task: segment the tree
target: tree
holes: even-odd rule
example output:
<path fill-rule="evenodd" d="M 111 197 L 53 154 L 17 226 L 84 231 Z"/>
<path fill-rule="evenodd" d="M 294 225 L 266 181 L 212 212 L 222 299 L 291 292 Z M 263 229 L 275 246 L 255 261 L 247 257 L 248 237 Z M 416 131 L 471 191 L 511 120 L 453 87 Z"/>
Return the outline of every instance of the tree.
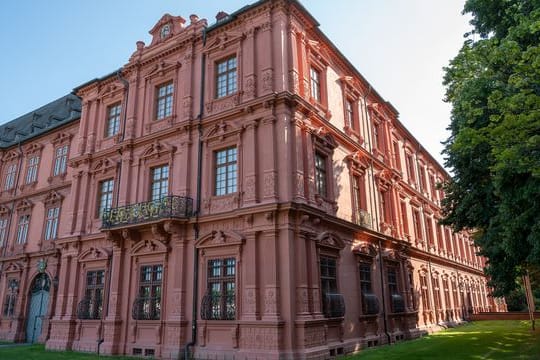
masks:
<path fill-rule="evenodd" d="M 540 267 L 540 4 L 540 0 L 467 0 L 463 12 L 471 14 L 473 30 L 467 34 L 463 47 L 445 70 L 446 101 L 452 105 L 450 136 L 445 143 L 445 164 L 454 176 L 442 186 L 447 194 L 442 204 L 444 217 L 443 223 L 452 226 L 455 231 L 466 229 L 474 231 L 476 244 L 487 259 L 486 273 L 497 297 L 509 293 L 516 287 L 515 279 L 529 267 Z"/>

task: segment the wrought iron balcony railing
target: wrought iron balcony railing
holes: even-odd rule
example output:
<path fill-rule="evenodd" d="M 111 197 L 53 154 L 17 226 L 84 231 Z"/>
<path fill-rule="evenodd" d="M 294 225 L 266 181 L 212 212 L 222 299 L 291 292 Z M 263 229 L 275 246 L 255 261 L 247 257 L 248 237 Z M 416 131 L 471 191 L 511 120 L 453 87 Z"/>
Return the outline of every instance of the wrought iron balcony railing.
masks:
<path fill-rule="evenodd" d="M 164 196 L 161 199 L 118 207 L 104 210 L 102 217 L 102 229 L 108 229 L 119 226 L 143 223 L 168 218 L 187 218 L 193 215 L 193 199 L 188 197 L 176 196 Z"/>
<path fill-rule="evenodd" d="M 77 310 L 77 318 L 85 320 L 96 320 L 101 318 L 102 314 L 103 307 L 102 303 L 102 299 L 92 299 L 86 297 L 78 303 Z"/>
<path fill-rule="evenodd" d="M 326 318 L 344 317 L 345 313 L 345 304 L 343 295 L 338 293 L 324 293 L 323 296 L 323 313 Z"/>

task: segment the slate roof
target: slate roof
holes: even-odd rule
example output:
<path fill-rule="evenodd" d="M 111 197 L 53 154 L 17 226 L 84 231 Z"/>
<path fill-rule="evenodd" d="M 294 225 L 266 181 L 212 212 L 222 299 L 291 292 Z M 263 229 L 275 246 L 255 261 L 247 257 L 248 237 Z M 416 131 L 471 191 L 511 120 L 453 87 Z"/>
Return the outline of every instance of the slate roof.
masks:
<path fill-rule="evenodd" d="M 0 126 L 0 149 L 4 149 L 25 141 L 72 122 L 80 118 L 81 114 L 81 99 L 77 96 L 73 94 L 68 94 L 37 109 Z"/>

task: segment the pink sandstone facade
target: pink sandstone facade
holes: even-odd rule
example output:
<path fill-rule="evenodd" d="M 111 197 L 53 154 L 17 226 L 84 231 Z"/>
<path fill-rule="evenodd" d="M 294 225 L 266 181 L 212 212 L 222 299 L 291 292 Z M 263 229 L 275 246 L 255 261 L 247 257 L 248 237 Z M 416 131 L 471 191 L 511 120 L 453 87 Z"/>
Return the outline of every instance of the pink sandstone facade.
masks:
<path fill-rule="evenodd" d="M 73 93 L 0 128 L 2 165 L 0 208 L 1 273 L 0 278 L 0 339 L 46 343 L 47 348 L 176 359 L 187 353 L 197 358 L 272 359 L 323 359 L 377 345 L 409 339 L 467 319 L 473 313 L 504 310 L 504 305 L 491 299 L 482 270 L 484 265 L 467 233 L 455 233 L 439 225 L 441 192 L 435 185 L 449 176 L 399 122 L 397 111 L 379 95 L 319 30 L 317 22 L 297 1 L 262 0 L 230 15 L 220 13 L 214 26 L 192 14 L 189 19 L 165 14 L 151 30 L 151 44 L 140 42 L 126 64 L 116 72 L 78 87 Z"/>

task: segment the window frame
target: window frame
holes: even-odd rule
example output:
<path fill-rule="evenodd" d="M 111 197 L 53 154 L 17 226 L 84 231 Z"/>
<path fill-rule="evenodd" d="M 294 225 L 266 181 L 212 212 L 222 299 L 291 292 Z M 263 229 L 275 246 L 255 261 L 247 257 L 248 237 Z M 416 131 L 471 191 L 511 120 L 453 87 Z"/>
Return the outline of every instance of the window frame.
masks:
<path fill-rule="evenodd" d="M 168 162 L 164 164 L 158 165 L 150 167 L 149 192 L 149 201 L 160 201 L 164 197 L 169 196 L 170 186 L 170 166 Z M 160 174 L 158 179 L 156 179 L 156 174 L 158 170 Z M 158 184 L 159 191 L 155 192 L 156 188 L 154 186 Z M 166 177 L 163 177 L 163 173 L 166 168 Z"/>
<path fill-rule="evenodd" d="M 106 110 L 106 118 L 104 130 L 104 138 L 107 139 L 115 136 L 120 133 L 120 127 L 122 120 L 122 116 L 124 109 L 122 101 L 118 101 L 111 104 L 107 105 Z M 110 112 L 115 108 L 115 113 Z M 111 127 L 111 125 L 111 123 L 115 125 Z M 111 133 L 111 129 L 113 130 Z"/>
<path fill-rule="evenodd" d="M 27 244 L 28 240 L 28 236 L 31 218 L 31 214 L 29 213 L 21 213 L 23 214 L 19 214 L 18 219 L 17 225 L 16 244 L 18 245 L 22 245 Z"/>
<path fill-rule="evenodd" d="M 315 184 L 315 190 L 317 194 L 324 198 L 329 198 L 329 192 L 328 169 L 328 155 L 316 148 L 314 155 L 314 162 Z M 319 166 L 322 164 L 324 166 Z"/>
<path fill-rule="evenodd" d="M 107 271 L 103 268 L 92 269 L 87 269 L 85 279 L 82 297 L 83 299 L 79 305 L 78 312 L 77 314 L 79 319 L 84 320 L 98 320 L 103 318 L 104 303 L 106 288 L 106 277 Z M 88 310 L 87 310 L 82 306 L 86 305 Z M 101 282 L 96 281 L 101 277 Z M 93 281 L 89 284 L 89 278 Z M 100 296 L 97 295 L 100 289 Z M 88 305 L 84 303 L 88 301 Z M 97 276 L 100 274 L 101 272 L 101 276 Z"/>
<path fill-rule="evenodd" d="M 96 207 L 95 214 L 96 218 L 101 219 L 105 211 L 111 209 L 113 204 L 114 198 L 115 182 L 116 182 L 114 177 L 110 177 L 106 178 L 97 180 L 98 187 L 97 188 Z M 103 195 L 108 194 L 108 198 L 110 195 L 110 203 L 111 207 L 107 208 L 102 206 L 103 202 Z M 109 191 L 103 192 L 103 185 L 108 182 L 112 182 L 112 185 Z"/>
<path fill-rule="evenodd" d="M 17 184 L 16 185 L 17 178 L 18 164 L 19 163 L 11 161 L 13 162 L 8 162 L 6 165 L 6 170 L 4 178 L 4 185 L 3 190 L 6 191 L 13 190 Z"/>
<path fill-rule="evenodd" d="M 160 121 L 168 118 L 173 116 L 174 110 L 174 104 L 175 84 L 173 80 L 168 80 L 168 81 L 160 83 L 155 86 L 154 99 L 154 110 L 153 117 L 154 121 Z M 160 95 L 161 89 L 164 89 L 164 94 Z M 161 101 L 165 101 L 162 104 Z"/>
<path fill-rule="evenodd" d="M 67 174 L 67 164 L 69 153 L 70 148 L 69 144 L 64 143 L 54 147 L 53 168 L 52 176 L 61 176 Z"/>
<path fill-rule="evenodd" d="M 238 314 L 236 294 L 238 289 L 237 284 L 237 278 L 238 270 L 236 257 L 232 256 L 218 256 L 206 259 L 206 287 L 202 310 L 205 312 L 200 314 L 204 320 L 235 320 Z M 215 294 L 214 285 L 219 285 L 218 295 Z M 214 301 L 217 296 L 219 300 L 217 304 Z M 233 272 L 229 272 L 232 263 Z M 219 273 L 213 276 L 218 268 Z M 232 290 L 228 285 L 232 284 Z"/>
<path fill-rule="evenodd" d="M 163 316 L 162 312 L 163 308 L 163 289 L 165 270 L 166 267 L 161 263 L 154 263 L 150 264 L 141 264 L 138 268 L 137 272 L 138 276 L 136 292 L 136 299 L 133 305 L 132 312 L 132 318 L 137 321 L 156 320 L 161 320 Z M 146 273 L 143 269 L 150 269 L 151 280 L 142 279 Z M 144 295 L 145 291 L 141 290 L 144 288 L 149 288 L 148 294 Z M 146 301 L 150 301 L 147 305 Z M 142 305 L 138 303 L 142 301 Z M 160 274 L 158 278 L 157 274 Z"/>
<path fill-rule="evenodd" d="M 9 227 L 10 223 L 9 218 L 8 216 L 3 216 L 1 217 L 0 218 L 0 248 L 2 248 L 7 245 L 7 236 L 9 233 Z"/>
<path fill-rule="evenodd" d="M 45 208 L 45 223 L 43 239 L 46 241 L 50 241 L 54 240 L 58 238 L 59 222 L 61 210 L 61 206 L 58 204 L 54 206 L 50 206 Z M 51 217 L 51 211 L 54 212 Z"/>
<path fill-rule="evenodd" d="M 239 59 L 236 53 L 233 53 L 215 60 L 214 65 L 214 99 L 220 99 L 228 97 L 238 93 L 239 89 L 239 63 L 238 61 Z M 234 67 L 229 68 L 229 62 L 234 59 Z M 220 71 L 220 65 L 225 64 L 225 68 L 224 71 Z M 224 88 L 220 84 L 222 83 L 225 85 L 223 94 L 220 90 Z M 224 82 L 221 81 L 222 77 L 224 77 Z M 233 82 L 231 85 L 231 78 Z"/>
<path fill-rule="evenodd" d="M 213 185 L 212 192 L 213 196 L 223 196 L 233 194 L 238 192 L 239 184 L 239 168 L 238 145 L 233 145 L 227 147 L 213 150 Z M 219 156 L 220 153 L 225 153 L 225 162 L 218 164 Z M 218 183 L 222 183 L 224 181 L 217 179 L 221 175 L 225 176 L 224 182 L 225 182 L 224 186 L 218 188 Z M 234 149 L 234 160 L 229 162 L 229 156 L 228 152 Z M 220 174 L 220 169 L 224 168 L 225 170 L 224 174 Z M 230 180 L 234 185 L 234 189 L 230 183 L 229 185 Z M 228 176 L 234 174 L 234 178 Z M 232 166 L 235 170 L 230 170 Z"/>
<path fill-rule="evenodd" d="M 28 185 L 37 182 L 39 166 L 41 161 L 40 156 L 41 155 L 36 154 L 30 156 L 27 161 L 25 179 L 25 184 Z"/>

